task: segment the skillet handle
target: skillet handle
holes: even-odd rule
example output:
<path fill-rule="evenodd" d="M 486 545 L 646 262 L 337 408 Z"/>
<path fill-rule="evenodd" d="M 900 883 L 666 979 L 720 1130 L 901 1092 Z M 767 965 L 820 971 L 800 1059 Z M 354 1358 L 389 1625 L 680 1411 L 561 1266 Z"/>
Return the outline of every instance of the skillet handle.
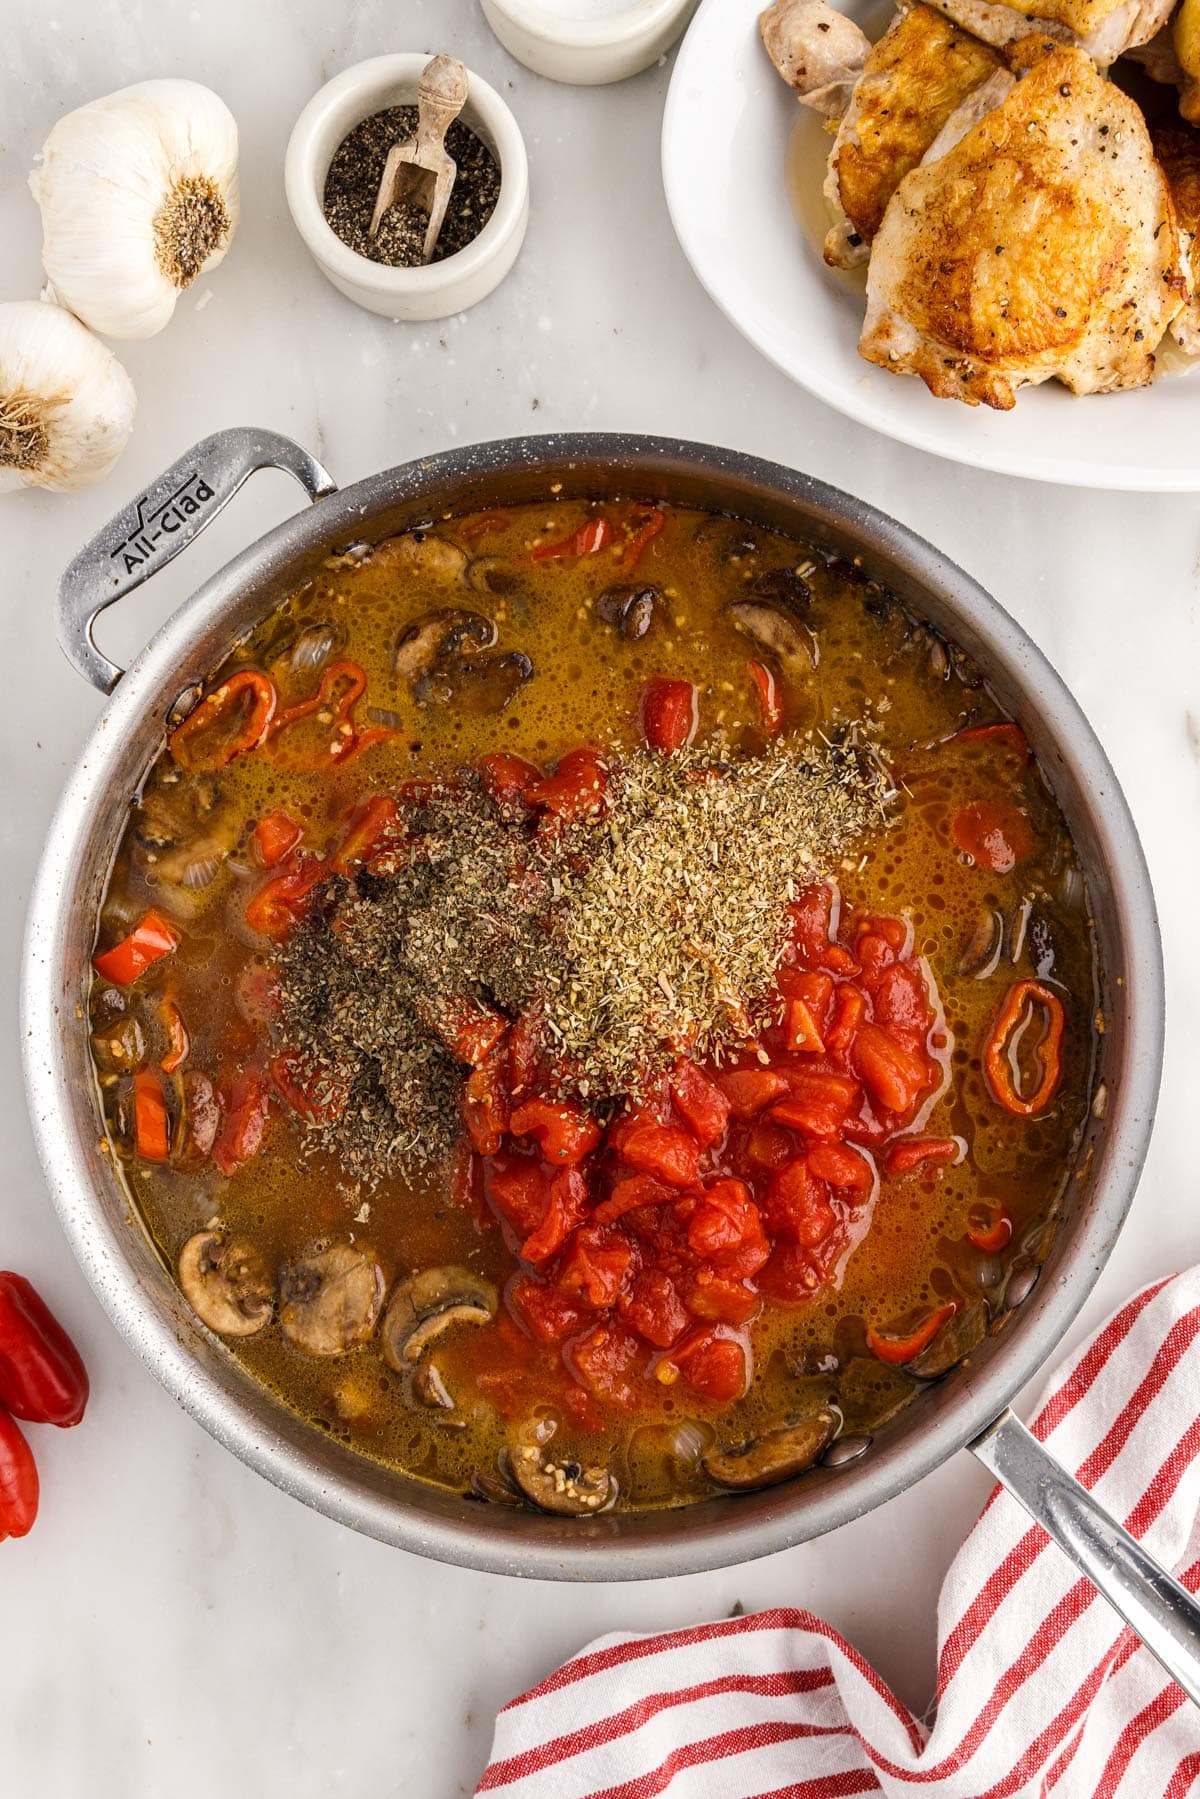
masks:
<path fill-rule="evenodd" d="M 1008 1409 L 968 1447 L 1097 1589 L 1194 1703 L 1200 1705 L 1200 1605 L 1046 1450 Z"/>
<path fill-rule="evenodd" d="M 99 652 L 93 638 L 94 621 L 103 610 L 135 589 L 186 547 L 224 507 L 250 475 L 262 468 L 277 468 L 294 476 L 313 501 L 336 491 L 336 484 L 318 461 L 291 440 L 272 431 L 241 427 L 215 433 L 195 445 L 98 533 L 71 562 L 60 582 L 56 607 L 56 629 L 60 647 L 77 671 L 105 694 L 112 692 L 124 671 Z"/>

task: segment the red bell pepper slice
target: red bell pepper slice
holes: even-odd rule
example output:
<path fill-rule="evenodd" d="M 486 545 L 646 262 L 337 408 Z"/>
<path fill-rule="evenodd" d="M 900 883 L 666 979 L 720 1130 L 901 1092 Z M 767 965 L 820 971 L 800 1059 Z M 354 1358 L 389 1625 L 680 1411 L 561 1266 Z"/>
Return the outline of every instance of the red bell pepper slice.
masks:
<path fill-rule="evenodd" d="M 330 663 L 322 672 L 316 690 L 307 698 L 275 714 L 267 732 L 267 752 L 280 766 L 295 772 L 317 772 L 347 758 L 363 746 L 354 717 L 355 708 L 366 689 L 367 677 L 360 664 L 346 658 Z M 308 719 L 319 728 L 309 735 L 316 739 L 299 752 L 287 743 L 284 735 Z"/>
<path fill-rule="evenodd" d="M 325 863 L 318 858 L 297 852 L 283 865 L 280 873 L 264 884 L 246 905 L 244 917 L 251 929 L 276 941 L 282 940 L 306 914 L 312 893 L 328 873 Z"/>
<path fill-rule="evenodd" d="M 1032 760 L 1032 750 L 1022 728 L 1013 721 L 998 721 L 990 724 L 968 727 L 956 733 L 950 741 L 961 743 L 970 742 L 984 742 L 1009 749 L 1026 762 Z"/>
<path fill-rule="evenodd" d="M 121 986 L 131 985 L 150 967 L 174 950 L 180 941 L 179 934 L 161 914 L 152 909 L 147 911 L 129 935 L 108 951 L 92 956 L 93 967 L 102 978 Z"/>
<path fill-rule="evenodd" d="M 1061 1079 L 1061 1053 L 1065 1027 L 1064 1005 L 1056 993 L 1041 982 L 1026 979 L 1014 983 L 1007 994 L 985 1042 L 983 1064 L 987 1084 L 998 1104 L 1014 1115 L 1031 1116 L 1044 1110 L 1051 1102 Z M 1036 1091 L 1026 1099 L 1019 1093 L 1010 1051 L 1013 1037 L 1028 1004 L 1044 1007 L 1047 1020 L 1045 1034 L 1036 1051 L 1042 1072 Z"/>
<path fill-rule="evenodd" d="M 531 553 L 531 560 L 536 562 L 586 556 L 597 553 L 611 543 L 613 536 L 613 529 L 609 519 L 598 516 L 583 523 L 573 532 L 561 539 L 536 546 Z"/>
<path fill-rule="evenodd" d="M 179 1006 L 174 998 L 168 996 L 161 1004 L 160 1013 L 168 1040 L 168 1050 L 159 1063 L 162 1071 L 169 1074 L 176 1072 L 186 1059 L 190 1049 L 190 1037 Z"/>
<path fill-rule="evenodd" d="M 641 696 L 640 714 L 642 734 L 649 747 L 665 754 L 671 754 L 691 743 L 697 731 L 699 719 L 697 690 L 693 683 L 662 677 L 654 677 L 646 683 Z"/>
<path fill-rule="evenodd" d="M 256 749 L 266 737 L 277 706 L 277 692 L 271 679 L 255 669 L 238 670 L 206 695 L 168 737 L 168 747 L 176 762 L 188 772 L 216 772 L 240 754 Z"/>
<path fill-rule="evenodd" d="M 746 664 L 755 686 L 761 711 L 763 730 L 767 736 L 775 736 L 782 726 L 784 715 L 779 681 L 774 671 L 761 662 L 751 660 Z"/>
<path fill-rule="evenodd" d="M 1013 1234 L 1013 1224 L 1007 1212 L 1001 1208 L 997 1210 L 990 1223 L 967 1229 L 966 1240 L 975 1248 L 986 1253 L 998 1253 L 1006 1247 Z"/>
<path fill-rule="evenodd" d="M 213 1160 L 222 1174 L 230 1176 L 243 1164 L 257 1154 L 262 1142 L 267 1119 L 266 1098 L 261 1077 L 254 1071 L 235 1076 L 228 1088 L 221 1125 L 212 1152 Z"/>
<path fill-rule="evenodd" d="M 251 837 L 251 850 L 257 862 L 264 868 L 273 868 L 283 861 L 300 840 L 303 829 L 285 813 L 281 811 L 269 814 L 259 821 Z"/>
<path fill-rule="evenodd" d="M 134 1077 L 134 1139 L 136 1152 L 143 1161 L 164 1162 L 168 1160 L 170 1147 L 168 1117 L 164 1093 L 158 1075 L 149 1070 L 139 1070 Z"/>
<path fill-rule="evenodd" d="M 926 1349 L 942 1327 L 958 1311 L 957 1302 L 950 1300 L 934 1311 L 920 1324 L 904 1335 L 878 1332 L 869 1327 L 866 1334 L 868 1349 L 880 1360 L 890 1365 L 901 1366 L 912 1360 Z"/>
<path fill-rule="evenodd" d="M 344 874 L 370 859 L 396 835 L 401 816 L 400 809 L 395 799 L 385 795 L 377 795 L 369 798 L 355 809 L 341 843 L 330 864 L 334 872 Z"/>
<path fill-rule="evenodd" d="M 0 1406 L 20 1419 L 67 1428 L 80 1423 L 90 1394 L 87 1374 L 76 1346 L 29 1281 L 13 1272 L 0 1272 Z"/>
<path fill-rule="evenodd" d="M 510 515 L 500 512 L 482 512 L 470 516 L 457 522 L 458 534 L 468 542 L 473 542 L 477 538 L 504 530 L 510 522 Z"/>
<path fill-rule="evenodd" d="M 621 571 L 627 575 L 634 572 L 648 547 L 663 531 L 666 521 L 665 511 L 658 507 L 647 507 L 639 510 L 643 521 L 632 538 L 622 558 Z"/>

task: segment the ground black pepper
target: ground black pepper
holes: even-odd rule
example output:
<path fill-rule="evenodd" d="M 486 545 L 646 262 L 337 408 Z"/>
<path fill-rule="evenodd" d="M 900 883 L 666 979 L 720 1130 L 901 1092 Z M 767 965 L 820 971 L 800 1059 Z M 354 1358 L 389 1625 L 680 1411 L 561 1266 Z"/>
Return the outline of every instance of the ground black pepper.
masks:
<path fill-rule="evenodd" d="M 428 213 L 426 209 L 401 201 L 385 214 L 375 238 L 370 237 L 369 228 L 387 155 L 394 144 L 411 140 L 417 128 L 416 106 L 386 108 L 362 120 L 339 145 L 330 165 L 323 196 L 324 217 L 336 234 L 355 253 L 391 267 L 414 267 L 420 265 Z M 439 262 L 465 248 L 487 224 L 499 196 L 501 180 L 498 161 L 483 140 L 459 119 L 449 126 L 445 146 L 458 171 L 432 261 Z"/>

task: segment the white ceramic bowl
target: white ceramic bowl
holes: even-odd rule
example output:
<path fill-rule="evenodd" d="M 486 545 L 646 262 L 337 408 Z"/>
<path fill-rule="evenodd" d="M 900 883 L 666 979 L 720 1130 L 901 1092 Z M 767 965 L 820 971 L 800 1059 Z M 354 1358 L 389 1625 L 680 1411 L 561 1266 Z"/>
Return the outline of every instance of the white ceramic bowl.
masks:
<path fill-rule="evenodd" d="M 461 117 L 494 152 L 501 167 L 501 188 L 495 210 L 481 232 L 464 248 L 443 261 L 416 268 L 391 268 L 359 255 L 340 240 L 325 219 L 321 201 L 332 156 L 349 132 L 364 118 L 389 106 L 416 104 L 417 82 L 430 57 L 420 53 L 384 55 L 352 66 L 320 89 L 301 113 L 290 138 L 285 159 L 285 189 L 293 221 L 321 270 L 340 292 L 368 310 L 402 322 L 437 319 L 465 310 L 488 295 L 510 270 L 524 240 L 528 219 L 528 166 L 523 138 L 511 111 L 492 87 L 478 75 L 469 72 L 469 95 Z"/>
<path fill-rule="evenodd" d="M 512 55 L 533 71 L 561 82 L 583 86 L 610 83 L 635 75 L 655 62 L 676 40 L 695 7 L 697 0 L 630 0 L 610 14 L 589 19 L 563 17 L 555 8 L 555 0 L 481 0 L 483 12 L 498 39 Z"/>
<path fill-rule="evenodd" d="M 1019 393 L 1014 410 L 1002 413 L 932 398 L 921 382 L 869 365 L 856 353 L 864 309 L 863 279 L 831 272 L 821 260 L 823 160 L 830 143 L 815 115 L 800 107 L 762 50 L 757 27 L 758 0 L 704 0 L 675 59 L 664 121 L 662 156 L 667 203 L 681 246 L 706 290 L 739 330 L 785 374 L 841 412 L 897 440 L 959 462 L 1011 474 L 1088 487 L 1159 491 L 1200 492 L 1200 373 L 1164 376 L 1148 389 L 1078 398 L 1054 381 Z M 885 19 L 874 0 L 834 0 L 876 36 Z M 797 207 L 788 192 L 788 152 L 795 133 L 792 171 Z"/>

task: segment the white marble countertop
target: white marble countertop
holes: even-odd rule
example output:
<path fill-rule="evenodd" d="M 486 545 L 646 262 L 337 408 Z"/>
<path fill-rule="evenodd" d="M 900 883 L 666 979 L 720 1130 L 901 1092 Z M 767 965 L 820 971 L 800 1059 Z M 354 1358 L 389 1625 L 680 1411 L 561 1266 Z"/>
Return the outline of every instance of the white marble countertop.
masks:
<path fill-rule="evenodd" d="M 717 441 L 794 464 L 865 496 L 934 540 L 988 586 L 1044 646 L 1095 721 L 1143 831 L 1163 919 L 1169 983 L 1168 1050 L 1159 1127 L 1134 1213 L 1076 1334 L 1149 1277 L 1195 1259 L 1195 1071 L 1200 1062 L 1200 958 L 1195 925 L 1200 804 L 1200 515 L 1191 501 L 1055 490 L 953 467 L 868 435 L 787 385 L 739 339 L 694 284 L 670 233 L 657 172 L 665 67 L 616 88 L 572 91 L 526 74 L 493 41 L 472 0 L 211 0 L 132 7 L 126 0 L 7 0 L 0 86 L 0 298 L 33 297 L 39 288 L 37 219 L 24 176 L 53 118 L 95 95 L 156 74 L 192 75 L 222 93 L 243 129 L 243 222 L 229 261 L 185 300 L 162 336 L 120 349 L 141 396 L 137 432 L 116 474 L 77 498 L 22 494 L 0 500 L 0 775 L 3 779 L 0 977 L 8 1026 L 0 1045 L 6 1160 L 0 1215 L 0 1263 L 29 1273 L 72 1326 L 93 1372 L 94 1400 L 79 1431 L 37 1433 L 45 1497 L 35 1534 L 0 1549 L 0 1790 L 65 1799 L 206 1799 L 223 1790 L 311 1799 L 469 1794 L 486 1757 L 495 1708 L 600 1631 L 667 1628 L 782 1601 L 824 1612 L 917 1708 L 932 1692 L 936 1594 L 947 1562 L 986 1490 L 985 1475 L 963 1456 L 907 1495 L 829 1539 L 726 1573 L 630 1587 L 522 1584 L 429 1564 L 354 1535 L 293 1503 L 222 1451 L 176 1407 L 115 1334 L 70 1258 L 46 1199 L 22 1102 L 15 1015 L 19 949 L 29 885 L 57 792 L 100 707 L 54 645 L 50 597 L 62 566 L 97 525 L 198 436 L 236 422 L 276 427 L 313 449 L 342 482 L 452 443 L 537 430 L 616 427 Z M 438 326 L 396 327 L 355 309 L 323 282 L 293 231 L 282 197 L 281 159 L 292 121 L 318 84 L 355 60 L 388 50 L 453 48 L 507 95 L 528 137 L 534 212 L 525 252 L 506 285 L 471 314 Z M 296 505 L 290 482 L 260 475 L 189 554 L 104 622 L 104 646 L 128 657 L 196 581 Z"/>

